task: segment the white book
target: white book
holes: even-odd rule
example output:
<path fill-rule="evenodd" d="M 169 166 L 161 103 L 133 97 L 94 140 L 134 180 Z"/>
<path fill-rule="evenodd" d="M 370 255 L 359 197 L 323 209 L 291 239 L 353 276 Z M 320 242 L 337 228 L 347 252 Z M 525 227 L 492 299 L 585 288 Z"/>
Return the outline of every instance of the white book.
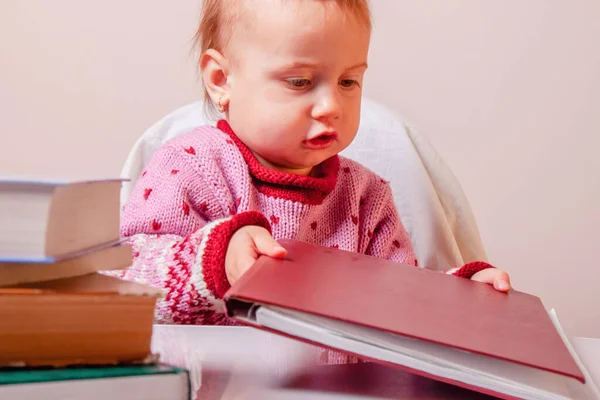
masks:
<path fill-rule="evenodd" d="M 51 262 L 80 255 L 96 247 L 107 247 L 119 242 L 120 198 L 121 180 L 58 181 L 8 178 L 0 178 L 0 262 Z"/>
<path fill-rule="evenodd" d="M 270 306 L 261 306 L 256 311 L 252 322 L 266 328 L 329 347 L 421 372 L 446 380 L 464 383 L 465 387 L 475 387 L 504 398 L 540 400 L 600 400 L 600 393 L 590 374 L 572 346 L 561 326 L 554 310 L 549 311 L 550 317 L 562 339 L 584 375 L 585 383 L 573 378 L 531 367 L 452 348 L 425 341 L 410 338 L 327 318 Z M 291 389 L 289 398 L 299 398 L 302 393 Z"/>

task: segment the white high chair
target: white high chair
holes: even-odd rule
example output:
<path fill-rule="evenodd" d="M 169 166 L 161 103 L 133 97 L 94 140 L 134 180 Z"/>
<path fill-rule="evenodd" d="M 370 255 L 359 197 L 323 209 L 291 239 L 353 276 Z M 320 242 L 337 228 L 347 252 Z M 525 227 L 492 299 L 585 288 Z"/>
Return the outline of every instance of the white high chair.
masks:
<path fill-rule="evenodd" d="M 472 261 L 488 261 L 472 211 L 459 183 L 442 159 L 424 137 L 404 123 L 401 118 L 385 107 L 367 98 L 363 98 L 359 130 L 355 141 L 341 155 L 354 159 L 389 181 L 402 222 L 411 238 L 419 265 L 434 270 L 443 270 Z M 199 125 L 215 123 L 204 116 L 204 104 L 200 101 L 182 107 L 169 114 L 150 127 L 135 143 L 122 169 L 122 177 L 131 180 L 123 185 L 121 199 L 122 205 L 126 202 L 137 179 L 154 151 L 171 138 L 186 132 Z"/>

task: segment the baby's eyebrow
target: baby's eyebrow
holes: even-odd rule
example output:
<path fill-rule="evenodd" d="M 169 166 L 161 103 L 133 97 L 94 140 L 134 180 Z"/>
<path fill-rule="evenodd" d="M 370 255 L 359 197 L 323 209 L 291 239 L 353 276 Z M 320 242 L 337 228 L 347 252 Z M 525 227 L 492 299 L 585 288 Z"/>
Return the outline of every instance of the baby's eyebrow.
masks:
<path fill-rule="evenodd" d="M 294 63 L 286 64 L 279 68 L 282 70 L 307 69 L 316 69 L 320 66 L 318 63 L 302 62 L 292 62 Z M 368 65 L 366 62 L 362 62 L 355 65 L 345 68 L 345 70 L 350 70 L 362 68 L 367 69 Z"/>
<path fill-rule="evenodd" d="M 287 64 L 280 67 L 280 69 L 284 70 L 305 69 L 316 69 L 319 67 L 319 63 L 300 62 L 294 62 Z"/>
<path fill-rule="evenodd" d="M 346 70 L 349 70 L 363 68 L 367 69 L 368 68 L 368 64 L 366 62 L 362 62 L 362 63 L 357 64 L 353 66 L 346 68 Z"/>

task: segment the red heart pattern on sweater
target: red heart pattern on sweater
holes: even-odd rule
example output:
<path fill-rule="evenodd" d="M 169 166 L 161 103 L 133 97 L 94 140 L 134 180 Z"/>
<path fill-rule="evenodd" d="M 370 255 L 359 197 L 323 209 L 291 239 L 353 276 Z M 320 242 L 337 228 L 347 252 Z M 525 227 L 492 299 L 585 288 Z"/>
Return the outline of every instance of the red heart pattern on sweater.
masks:
<path fill-rule="evenodd" d="M 189 154 L 194 155 L 196 155 L 196 153 L 195 149 L 191 146 L 189 148 L 185 148 L 184 151 Z"/>

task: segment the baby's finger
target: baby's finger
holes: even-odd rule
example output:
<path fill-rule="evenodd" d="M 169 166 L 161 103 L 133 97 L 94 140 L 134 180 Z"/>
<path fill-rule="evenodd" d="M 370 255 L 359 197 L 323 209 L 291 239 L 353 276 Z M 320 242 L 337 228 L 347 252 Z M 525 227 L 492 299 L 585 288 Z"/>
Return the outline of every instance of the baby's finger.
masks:
<path fill-rule="evenodd" d="M 477 281 L 493 285 L 495 289 L 499 291 L 506 292 L 511 289 L 510 281 L 509 277 L 507 273 L 501 270 L 493 268 L 489 268 L 484 270 L 480 271 L 473 275 L 471 279 Z"/>
<path fill-rule="evenodd" d="M 508 275 L 505 271 L 497 270 L 493 280 L 493 284 L 495 289 L 499 291 L 507 292 L 511 289 L 510 280 Z"/>
<path fill-rule="evenodd" d="M 471 281 L 472 280 L 484 283 L 492 284 L 494 279 L 496 270 L 492 268 L 487 268 L 476 273 L 471 277 Z"/>
<path fill-rule="evenodd" d="M 257 232 L 253 236 L 254 243 L 259 256 L 262 254 L 272 257 L 277 258 L 282 258 L 286 256 L 287 252 L 270 234 L 267 230 L 262 230 Z"/>

